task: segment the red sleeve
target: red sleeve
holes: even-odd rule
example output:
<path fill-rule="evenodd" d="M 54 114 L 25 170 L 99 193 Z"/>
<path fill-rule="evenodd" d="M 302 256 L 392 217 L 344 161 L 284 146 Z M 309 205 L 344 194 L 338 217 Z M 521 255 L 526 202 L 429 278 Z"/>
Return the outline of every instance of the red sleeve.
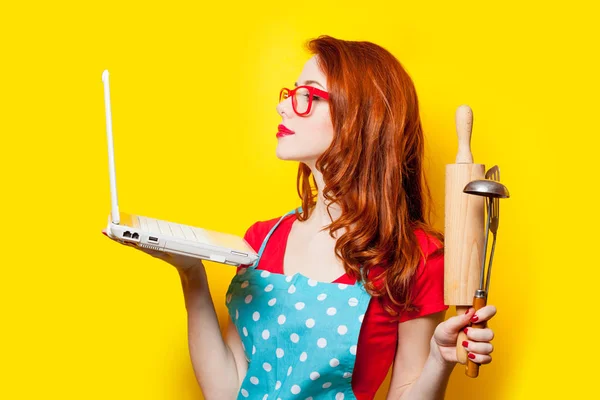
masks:
<path fill-rule="evenodd" d="M 250 226 L 246 231 L 243 237 L 254 250 L 256 252 L 258 252 L 260 244 L 261 244 L 258 232 L 257 231 L 257 227 L 259 226 L 259 222 L 256 222 Z M 241 265 L 237 267 L 236 273 L 240 268 L 249 266 L 247 265 Z"/>
<path fill-rule="evenodd" d="M 419 308 L 419 311 L 405 312 L 400 318 L 399 322 L 404 322 L 416 318 L 448 309 L 450 307 L 444 304 L 444 258 L 443 254 L 433 257 L 429 257 L 440 245 L 436 238 L 426 236 L 422 233 L 417 233 L 417 237 L 427 257 L 426 264 L 422 258 L 417 271 L 413 291 L 413 305 Z"/>

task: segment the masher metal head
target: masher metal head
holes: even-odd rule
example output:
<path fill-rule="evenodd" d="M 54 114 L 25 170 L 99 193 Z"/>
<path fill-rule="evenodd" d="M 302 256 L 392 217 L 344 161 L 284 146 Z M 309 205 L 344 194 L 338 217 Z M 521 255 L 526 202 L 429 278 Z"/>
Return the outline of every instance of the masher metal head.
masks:
<path fill-rule="evenodd" d="M 470 194 L 487 197 L 498 198 L 508 198 L 510 197 L 508 189 L 502 184 L 496 181 L 491 180 L 487 179 L 481 179 L 469 182 L 464 188 L 463 192 Z"/>
<path fill-rule="evenodd" d="M 494 241 L 491 254 L 485 291 L 483 286 L 484 280 L 485 262 L 487 251 L 488 237 L 491 219 L 493 211 L 493 199 L 498 199 L 510 197 L 508 190 L 505 186 L 497 181 L 489 179 L 481 179 L 469 182 L 463 190 L 463 192 L 474 195 L 486 197 L 486 201 L 488 208 L 487 212 L 488 216 L 485 232 L 484 250 L 483 248 L 479 291 L 477 290 L 474 297 L 487 297 L 489 286 L 491 268 L 491 264 L 493 257 L 493 252 L 496 240 L 496 235 L 494 231 Z M 494 200 L 496 203 L 498 200 Z"/>

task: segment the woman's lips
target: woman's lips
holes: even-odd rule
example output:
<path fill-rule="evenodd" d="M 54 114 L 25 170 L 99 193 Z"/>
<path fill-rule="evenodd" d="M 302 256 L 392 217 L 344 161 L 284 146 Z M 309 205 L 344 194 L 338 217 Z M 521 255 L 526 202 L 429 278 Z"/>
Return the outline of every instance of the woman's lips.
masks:
<path fill-rule="evenodd" d="M 280 137 L 286 136 L 294 134 L 294 132 L 290 130 L 282 124 L 279 124 L 278 127 L 278 131 L 276 136 L 279 138 Z"/>

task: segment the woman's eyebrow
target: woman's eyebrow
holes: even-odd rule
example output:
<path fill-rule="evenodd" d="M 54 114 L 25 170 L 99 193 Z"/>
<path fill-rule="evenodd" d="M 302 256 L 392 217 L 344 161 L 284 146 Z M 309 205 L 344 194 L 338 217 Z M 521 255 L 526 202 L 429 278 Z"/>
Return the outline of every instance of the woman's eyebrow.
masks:
<path fill-rule="evenodd" d="M 325 90 L 326 90 L 324 86 L 318 82 L 313 80 L 308 80 L 304 82 L 304 85 L 315 84 L 320 86 Z M 296 82 L 294 84 L 296 88 L 298 85 L 298 83 Z"/>

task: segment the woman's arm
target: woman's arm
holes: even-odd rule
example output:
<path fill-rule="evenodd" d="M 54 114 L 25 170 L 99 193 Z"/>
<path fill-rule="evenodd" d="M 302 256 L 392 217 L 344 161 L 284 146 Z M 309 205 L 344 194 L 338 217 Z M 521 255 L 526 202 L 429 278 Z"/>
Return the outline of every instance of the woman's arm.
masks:
<path fill-rule="evenodd" d="M 221 333 L 214 305 L 210 293 L 205 268 L 202 266 L 184 271 L 179 270 L 181 279 L 188 319 L 188 338 L 190 355 L 195 375 L 205 399 L 236 399 L 240 387 L 247 370 L 247 363 L 238 333 L 234 325 L 230 322 L 227 328 L 225 341 Z"/>
<path fill-rule="evenodd" d="M 397 354 L 394 363 L 394 369 L 391 387 L 388 397 L 403 400 L 432 400 L 443 399 L 449 377 L 458 360 L 456 353 L 456 343 L 460 331 L 470 322 L 487 322 L 496 314 L 496 307 L 488 304 L 475 312 L 473 307 L 469 308 L 464 315 L 456 315 L 443 322 L 445 311 L 412 320 L 399 324 L 399 336 Z M 484 328 L 468 327 L 467 332 L 467 340 L 463 344 L 468 351 L 468 355 L 476 364 L 490 364 L 493 347 L 490 342 L 494 337 L 494 332 L 488 327 Z"/>
<path fill-rule="evenodd" d="M 444 311 L 403 322 L 398 324 L 398 344 L 393 366 L 391 383 L 387 396 L 388 400 L 410 400 L 414 399 L 423 400 L 443 400 L 447 384 L 454 365 L 442 362 L 440 358 L 436 356 L 435 349 L 431 343 L 433 334 L 438 324 L 444 320 L 445 311 Z"/>

